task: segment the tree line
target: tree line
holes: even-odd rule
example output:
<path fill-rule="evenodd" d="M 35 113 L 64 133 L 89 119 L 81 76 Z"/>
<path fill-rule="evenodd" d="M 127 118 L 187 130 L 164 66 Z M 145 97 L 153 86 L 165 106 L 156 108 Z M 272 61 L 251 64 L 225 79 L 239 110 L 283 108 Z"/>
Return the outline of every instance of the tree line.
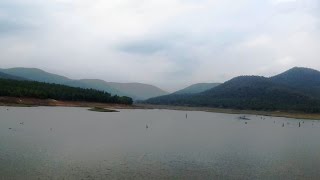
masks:
<path fill-rule="evenodd" d="M 110 93 L 93 89 L 85 89 L 56 84 L 45 83 L 41 82 L 29 81 L 22 81 L 6 79 L 0 79 L 0 96 L 19 97 L 24 97 L 44 99 L 50 99 L 70 101 L 85 101 L 92 102 L 111 103 L 128 104 L 132 104 L 133 102 L 132 98 L 124 96 L 122 97 L 116 95 L 112 96 Z"/>

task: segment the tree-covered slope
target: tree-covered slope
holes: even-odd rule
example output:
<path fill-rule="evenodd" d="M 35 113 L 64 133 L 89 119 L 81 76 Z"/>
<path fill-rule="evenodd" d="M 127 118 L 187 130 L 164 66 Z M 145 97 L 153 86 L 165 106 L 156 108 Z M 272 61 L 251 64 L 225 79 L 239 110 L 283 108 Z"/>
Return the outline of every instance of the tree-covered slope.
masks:
<path fill-rule="evenodd" d="M 204 92 L 192 95 L 188 94 L 180 95 L 173 95 L 164 96 L 148 99 L 145 103 L 158 104 L 191 106 L 203 106 L 225 108 L 243 109 L 262 110 L 291 110 L 309 112 L 320 112 L 320 101 L 317 97 L 298 88 L 296 88 L 287 83 L 282 83 L 282 80 L 277 81 L 272 78 L 268 78 L 256 76 L 241 76 L 232 79 L 218 86 Z M 317 82 L 317 80 L 311 79 L 313 82 L 310 86 Z"/>
<path fill-rule="evenodd" d="M 132 104 L 132 99 L 128 97 L 111 96 L 109 93 L 101 91 L 90 89 L 75 88 L 63 85 L 45 83 L 32 81 L 24 81 L 5 79 L 0 79 L 0 96 L 19 97 L 26 97 L 44 99 L 66 100 L 69 101 L 81 101 L 96 102 L 111 103 Z"/>
<path fill-rule="evenodd" d="M 311 96 L 316 96 L 314 97 L 320 98 L 320 72 L 316 70 L 308 68 L 295 67 L 285 72 L 270 78 L 273 82 L 285 85 L 290 87 L 290 88 L 298 90 L 302 92 Z"/>
<path fill-rule="evenodd" d="M 228 108 L 245 109 L 264 110 L 296 110 L 312 112 L 316 111 L 320 111 L 320 102 L 313 98 L 298 91 L 291 89 L 286 86 L 277 84 L 273 82 L 267 78 L 255 76 L 242 76 L 233 79 L 217 87 L 196 96 L 197 99 L 203 100 L 195 102 L 200 105 L 207 106 L 219 107 Z"/>
<path fill-rule="evenodd" d="M 311 87 L 320 85 L 320 72 L 316 70 L 308 68 L 296 67 L 293 68 L 278 75 L 274 76 L 270 78 L 272 81 L 288 85 L 295 87 L 299 87 L 306 86 Z"/>

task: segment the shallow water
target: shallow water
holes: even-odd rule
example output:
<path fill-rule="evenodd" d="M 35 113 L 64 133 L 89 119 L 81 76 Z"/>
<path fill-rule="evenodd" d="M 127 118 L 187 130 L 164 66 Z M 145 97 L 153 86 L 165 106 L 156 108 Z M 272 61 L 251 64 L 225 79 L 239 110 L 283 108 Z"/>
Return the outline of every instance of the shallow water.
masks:
<path fill-rule="evenodd" d="M 320 179 L 320 122 L 316 121 L 246 115 L 252 120 L 240 120 L 237 115 L 202 112 L 195 112 L 160 110 L 121 110 L 117 113 L 102 113 L 89 111 L 85 108 L 43 107 L 0 107 L 0 179 Z"/>

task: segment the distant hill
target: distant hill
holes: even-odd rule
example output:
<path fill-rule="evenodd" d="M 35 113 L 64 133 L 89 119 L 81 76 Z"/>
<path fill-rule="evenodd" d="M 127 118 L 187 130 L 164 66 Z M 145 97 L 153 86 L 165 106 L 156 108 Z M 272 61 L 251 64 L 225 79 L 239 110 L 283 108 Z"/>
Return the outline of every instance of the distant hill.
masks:
<path fill-rule="evenodd" d="M 27 80 L 25 79 L 20 77 L 14 76 L 4 73 L 0 72 L 0 79 L 5 79 L 20 80 Z"/>
<path fill-rule="evenodd" d="M 128 97 L 124 97 L 112 96 L 108 93 L 101 91 L 90 89 L 75 88 L 63 85 L 45 83 L 41 82 L 31 81 L 24 81 L 8 79 L 0 79 L 0 96 L 17 97 L 23 97 L 43 99 L 65 100 L 68 101 L 81 101 L 94 102 L 113 103 L 128 104 L 132 104 L 132 99 Z"/>
<path fill-rule="evenodd" d="M 90 88 L 99 90 L 111 93 L 113 95 L 124 96 L 128 96 L 128 95 L 108 85 L 105 81 L 97 79 L 83 79 L 79 80 L 73 80 L 65 82 L 64 84 L 73 87 L 78 87 L 83 88 L 90 89 Z"/>
<path fill-rule="evenodd" d="M 0 69 L 0 71 L 6 74 L 23 78 L 34 81 L 59 84 L 75 87 L 102 90 L 100 91 L 105 91 L 114 95 L 123 96 L 127 96 L 131 97 L 135 100 L 144 100 L 153 97 L 163 95 L 168 93 L 164 91 L 157 87 L 151 85 L 138 83 L 121 83 L 107 82 L 102 80 L 96 79 L 89 79 L 75 80 L 62 76 L 55 74 L 49 73 L 40 69 L 32 68 L 12 68 L 8 69 Z"/>
<path fill-rule="evenodd" d="M 66 77 L 50 73 L 44 71 L 39 69 L 33 68 L 11 68 L 9 69 L 1 69 L 0 71 L 7 74 L 14 76 L 16 76 L 31 80 L 41 82 L 54 83 L 58 84 L 62 84 L 68 81 L 70 81 L 72 80 Z"/>
<path fill-rule="evenodd" d="M 193 94 L 200 93 L 213 88 L 221 84 L 222 83 L 197 83 L 199 84 L 194 84 L 183 89 L 175 92 L 171 94 Z"/>
<path fill-rule="evenodd" d="M 189 106 L 203 106 L 223 108 L 241 109 L 264 110 L 284 110 L 288 111 L 292 110 L 296 111 L 313 112 L 320 112 L 320 99 L 316 96 L 301 89 L 299 86 L 303 84 L 295 84 L 297 80 L 301 82 L 306 81 L 308 77 L 312 83 L 308 84 L 308 87 L 316 87 L 317 80 L 314 80 L 317 74 L 315 70 L 299 68 L 294 68 L 280 75 L 269 78 L 254 76 L 242 76 L 234 78 L 216 87 L 201 93 L 190 95 L 174 95 L 164 96 L 148 99 L 145 103 L 156 104 L 176 105 Z"/>
<path fill-rule="evenodd" d="M 81 80 L 75 80 L 67 82 L 65 84 L 73 87 L 90 88 L 106 91 L 111 93 L 112 94 L 116 94 L 120 96 L 127 96 L 131 97 L 135 100 L 144 100 L 149 98 L 158 96 L 163 95 L 168 93 L 164 91 L 157 87 L 151 85 L 138 83 L 125 83 L 107 82 L 102 80 L 96 79 L 83 79 Z"/>
<path fill-rule="evenodd" d="M 168 94 L 169 93 L 155 86 L 147 84 L 137 83 L 124 83 L 108 82 L 107 84 L 115 88 L 120 90 L 125 94 L 137 100 L 144 100 L 153 97 L 155 97 Z"/>

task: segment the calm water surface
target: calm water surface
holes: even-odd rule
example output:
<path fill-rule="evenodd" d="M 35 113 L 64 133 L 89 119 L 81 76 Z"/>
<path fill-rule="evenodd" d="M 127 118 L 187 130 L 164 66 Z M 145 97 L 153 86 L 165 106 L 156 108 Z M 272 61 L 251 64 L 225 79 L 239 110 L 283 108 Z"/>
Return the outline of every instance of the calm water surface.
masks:
<path fill-rule="evenodd" d="M 233 115 L 203 112 L 195 112 L 160 110 L 122 110 L 118 113 L 102 113 L 89 111 L 85 108 L 41 107 L 22 108 L 18 107 L 0 107 L 0 179 L 162 179 L 320 179 L 320 121 L 304 120 L 247 115 L 252 120 L 241 120 L 237 118 L 241 115 Z"/>

